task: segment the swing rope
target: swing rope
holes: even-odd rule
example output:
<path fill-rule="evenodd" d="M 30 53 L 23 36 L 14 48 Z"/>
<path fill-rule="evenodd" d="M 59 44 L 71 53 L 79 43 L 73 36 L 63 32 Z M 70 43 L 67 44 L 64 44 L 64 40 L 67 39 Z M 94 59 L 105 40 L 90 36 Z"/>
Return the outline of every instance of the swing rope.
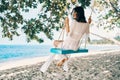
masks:
<path fill-rule="evenodd" d="M 58 38 L 58 42 L 59 40 L 62 41 L 61 44 L 61 50 L 63 48 L 63 44 L 64 38 L 64 33 L 65 31 L 63 27 L 62 30 Z M 62 38 L 61 40 L 59 39 Z"/>

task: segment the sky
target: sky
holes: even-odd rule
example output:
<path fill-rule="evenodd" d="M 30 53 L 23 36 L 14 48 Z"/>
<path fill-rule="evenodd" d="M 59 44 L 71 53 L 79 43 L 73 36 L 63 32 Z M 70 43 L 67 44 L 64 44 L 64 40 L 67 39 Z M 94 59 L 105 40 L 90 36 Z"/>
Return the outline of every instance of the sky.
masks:
<path fill-rule="evenodd" d="M 26 44 L 30 45 L 28 44 L 33 45 L 38 45 L 40 44 L 36 41 L 32 41 L 29 43 L 27 43 L 26 39 L 26 35 L 21 32 L 23 31 L 19 30 L 19 31 L 21 35 L 22 36 L 16 37 L 18 36 L 14 36 L 12 41 L 7 38 L 2 38 L 1 33 L 2 35 L 1 30 L 2 30 L 0 27 L 0 44 L 8 44 L 12 45 L 10 44 L 14 45 L 12 44 L 16 45 L 20 44 L 18 45 L 26 45 Z M 116 35 L 120 30 L 120 29 L 116 28 L 113 30 L 108 32 L 103 29 L 103 27 L 99 28 L 94 25 L 91 25 L 90 28 L 90 32 L 95 33 L 104 37 L 112 37 L 116 36 Z M 40 6 L 36 9 L 32 9 L 28 12 L 30 13 L 22 13 L 24 18 L 27 19 L 33 18 L 38 16 L 36 15 L 40 12 L 41 8 L 41 5 L 38 5 Z M 42 38 L 44 38 L 45 41 L 43 41 L 45 42 L 41 44 L 52 44 L 53 43 L 53 39 L 52 41 L 47 38 L 46 37 L 43 33 L 42 36 L 41 34 Z M 89 8 L 85 10 L 85 13 L 87 20 L 90 14 L 87 14 L 91 12 L 91 11 Z M 93 13 L 92 16 L 92 22 L 97 21 L 97 18 L 95 13 Z M 57 35 L 54 36 L 54 39 L 57 39 L 59 34 L 61 33 L 59 32 L 53 32 Z M 100 39 L 100 38 L 90 35 L 90 38 L 93 39 Z"/>

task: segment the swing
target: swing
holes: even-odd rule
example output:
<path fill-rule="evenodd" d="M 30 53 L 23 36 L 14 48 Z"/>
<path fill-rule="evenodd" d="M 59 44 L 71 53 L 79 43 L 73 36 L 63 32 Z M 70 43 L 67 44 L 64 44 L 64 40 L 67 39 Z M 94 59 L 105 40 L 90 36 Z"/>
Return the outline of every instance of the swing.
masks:
<path fill-rule="evenodd" d="M 86 49 L 86 42 L 85 44 L 85 48 L 80 48 L 76 51 L 72 50 L 65 50 L 61 48 L 63 47 L 59 48 L 51 48 L 50 51 L 51 53 L 56 54 L 68 54 L 81 53 L 87 53 L 88 51 L 88 49 Z M 63 39 L 62 37 L 62 40 L 59 40 L 63 31 L 63 28 L 62 31 L 60 34 L 59 39 L 58 37 L 58 41 L 63 41 Z M 92 12 L 91 13 L 89 19 L 91 18 Z M 64 38 L 64 32 L 63 35 Z M 87 40 L 86 38 L 86 40 L 85 43 Z M 88 36 L 87 37 L 88 39 Z"/>
<path fill-rule="evenodd" d="M 62 49 L 62 45 L 61 48 L 51 48 L 50 51 L 52 54 L 68 54 L 81 53 L 87 53 L 88 51 L 88 49 L 84 48 L 79 48 L 79 49 L 75 51 L 76 50 L 71 50 L 67 49 L 69 50 Z M 61 32 L 59 37 L 57 41 L 59 41 L 63 41 L 64 35 L 64 30 L 62 28 L 62 32 Z M 62 40 L 60 40 L 60 38 L 63 33 L 63 35 Z M 86 44 L 85 45 L 86 47 Z"/>
<path fill-rule="evenodd" d="M 73 50 L 66 50 L 63 48 L 62 47 L 64 46 L 61 45 L 61 48 L 51 48 L 50 51 L 52 53 L 46 62 L 41 66 L 40 71 L 45 72 L 47 70 L 51 63 L 54 59 L 54 58 L 57 54 L 68 54 L 81 53 L 87 53 L 88 51 L 88 49 L 86 49 L 86 42 L 88 38 L 87 34 L 85 37 L 86 37 L 85 42 L 85 48 L 81 48 L 75 51 Z M 63 69 L 66 71 L 68 71 L 67 61 L 66 61 L 63 66 Z M 65 29 L 62 29 L 62 31 L 59 37 L 57 41 L 59 42 L 63 42 L 64 34 L 61 41 L 60 38 L 61 34 L 65 31 L 63 31 Z M 78 45 L 82 43 L 81 42 L 79 43 L 78 44 Z M 81 40 L 82 42 L 82 37 Z M 79 47 L 80 47 L 80 46 L 79 45 Z M 65 56 L 66 55 L 64 55 L 64 56 Z"/>
<path fill-rule="evenodd" d="M 56 54 L 68 54 L 81 53 L 87 53 L 88 51 L 89 50 L 85 48 L 81 49 L 76 50 L 78 51 L 70 50 L 66 50 L 58 48 L 51 48 L 50 51 L 51 53 Z"/>

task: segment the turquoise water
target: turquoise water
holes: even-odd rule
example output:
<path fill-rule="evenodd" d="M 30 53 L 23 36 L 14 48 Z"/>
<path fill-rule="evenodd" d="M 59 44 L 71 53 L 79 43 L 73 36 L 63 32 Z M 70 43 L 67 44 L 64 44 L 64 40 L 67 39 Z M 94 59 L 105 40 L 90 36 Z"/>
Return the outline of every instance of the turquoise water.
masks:
<path fill-rule="evenodd" d="M 51 53 L 49 53 L 50 46 L 46 45 L 42 46 L 44 45 L 40 46 L 42 45 L 0 45 L 0 62 L 8 61 L 9 60 L 13 60 L 25 58 L 29 58 L 43 56 L 47 56 Z"/>
<path fill-rule="evenodd" d="M 47 45 L 0 45 L 0 63 L 3 62 L 7 61 L 20 59 L 31 58 L 35 57 L 46 56 L 50 55 L 50 51 L 49 53 L 51 47 L 53 46 Z M 108 46 L 100 45 L 102 46 L 97 46 L 93 45 L 95 46 L 90 45 L 86 47 L 90 50 L 88 51 L 93 51 L 108 50 L 112 50 L 110 49 L 116 50 L 114 49 L 118 50 L 116 49 L 120 50 L 120 46 Z"/>

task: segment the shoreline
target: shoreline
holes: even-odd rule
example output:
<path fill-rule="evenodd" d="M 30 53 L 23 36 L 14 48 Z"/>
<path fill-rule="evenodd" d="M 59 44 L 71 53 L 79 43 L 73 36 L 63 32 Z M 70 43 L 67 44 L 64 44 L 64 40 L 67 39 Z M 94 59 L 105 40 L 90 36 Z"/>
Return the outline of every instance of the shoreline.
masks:
<path fill-rule="evenodd" d="M 37 57 L 33 58 L 23 59 L 17 60 L 13 62 L 14 61 L 11 61 L 0 63 L 0 71 L 8 69 L 16 68 L 22 66 L 32 65 L 42 62 L 46 61 L 49 57 L 50 56 L 47 56 L 43 57 Z M 106 50 L 102 51 L 90 51 L 87 53 L 83 53 L 71 54 L 71 58 L 83 56 L 86 57 L 84 56 L 89 56 L 93 55 L 102 54 L 114 52 L 119 52 L 120 50 L 113 50 L 107 51 L 109 50 Z M 57 58 L 56 56 L 54 60 L 58 59 Z"/>
<path fill-rule="evenodd" d="M 0 73 L 0 80 L 120 80 L 120 50 L 107 50 L 109 51 L 94 52 L 90 52 L 86 54 L 85 53 L 78 55 L 80 54 L 72 54 L 71 58 L 69 60 L 68 64 L 68 68 L 69 68 L 67 72 L 62 69 L 64 68 L 56 66 L 56 64 L 57 60 L 54 60 L 51 64 L 46 72 L 44 73 L 40 71 L 40 67 L 44 64 L 45 57 L 42 63 L 42 61 L 34 64 L 27 65 L 16 67 L 9 69 L 1 70 Z"/>

